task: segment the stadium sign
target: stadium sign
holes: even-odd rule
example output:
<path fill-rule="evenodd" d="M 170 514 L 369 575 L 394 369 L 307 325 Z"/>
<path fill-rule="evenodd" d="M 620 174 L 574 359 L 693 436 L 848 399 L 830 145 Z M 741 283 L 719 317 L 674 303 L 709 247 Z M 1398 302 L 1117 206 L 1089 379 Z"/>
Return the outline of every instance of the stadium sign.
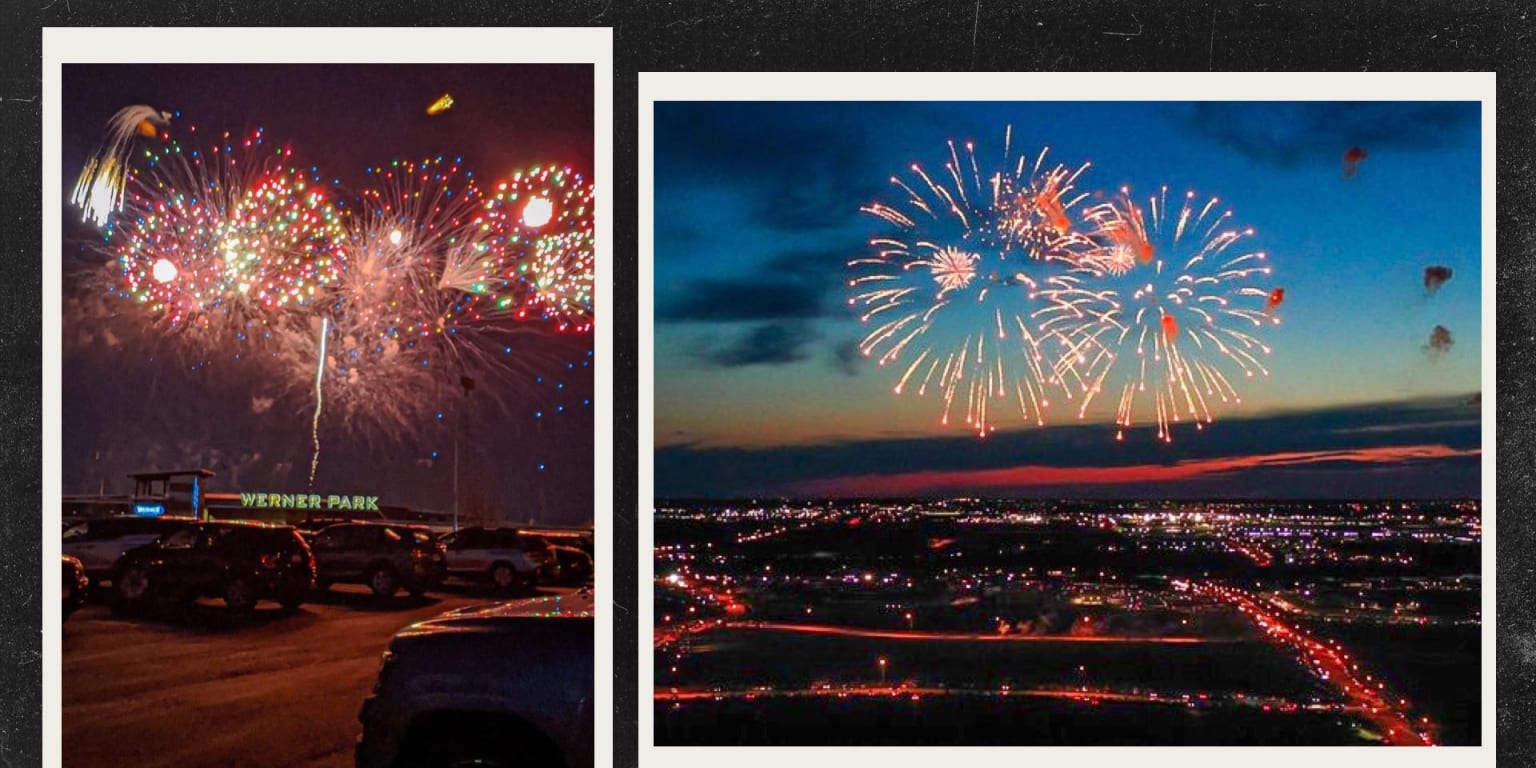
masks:
<path fill-rule="evenodd" d="M 378 496 L 353 496 L 301 494 L 251 493 L 239 493 L 242 507 L 264 509 L 327 510 L 379 511 Z"/>

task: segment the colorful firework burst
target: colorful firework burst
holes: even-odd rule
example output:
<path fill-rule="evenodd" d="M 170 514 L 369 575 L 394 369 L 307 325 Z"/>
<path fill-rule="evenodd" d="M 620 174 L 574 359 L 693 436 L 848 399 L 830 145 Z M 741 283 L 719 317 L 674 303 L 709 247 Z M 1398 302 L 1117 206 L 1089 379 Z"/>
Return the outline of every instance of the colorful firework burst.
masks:
<path fill-rule="evenodd" d="M 1053 392 L 1070 398 L 1084 385 L 1080 369 L 1109 300 L 1088 283 L 1098 273 L 1090 264 L 1098 245 L 1078 228 L 1075 209 L 1085 196 L 1073 190 L 1087 163 L 1073 170 L 1063 165 L 1046 166 L 1046 149 L 1034 157 L 1011 155 L 1011 128 L 1007 129 L 999 162 L 984 174 L 972 143 L 965 143 L 964 160 L 951 140 L 943 174 L 934 177 L 917 164 L 910 166 L 911 178 L 891 177 L 905 198 L 897 204 L 873 203 L 861 208 L 895 230 L 870 241 L 871 253 L 847 263 L 854 273 L 848 284 L 855 292 L 849 302 L 872 329 L 859 344 L 861 353 L 883 365 L 906 362 L 894 390 L 899 395 L 915 384 L 919 397 L 932 390 L 943 399 L 942 423 L 947 425 L 957 398 L 963 402 L 965 423 L 983 436 L 997 428 L 990 414 L 995 403 L 1017 412 L 1022 420 L 1043 425 Z"/>
<path fill-rule="evenodd" d="M 173 140 L 143 152 L 143 165 L 130 171 L 124 216 L 106 232 L 99 247 L 112 259 L 113 292 L 139 306 L 159 325 L 202 354 L 231 341 L 247 341 L 252 330 L 265 326 L 275 314 L 307 306 L 326 285 L 334 283 L 345 266 L 345 218 L 330 189 L 312 172 L 284 165 L 293 152 L 287 147 L 268 153 L 260 130 L 241 140 L 228 136 L 209 150 L 186 150 Z"/>
<path fill-rule="evenodd" d="M 1125 189 L 1116 200 L 1093 206 L 1085 214 L 1111 246 L 1127 249 L 1121 258 L 1130 263 L 1119 275 L 1111 310 L 1101 317 L 1107 333 L 1097 334 L 1089 368 L 1096 371 L 1078 412 L 1081 417 L 1106 384 L 1119 391 L 1115 417 L 1118 439 L 1139 422 L 1155 423 L 1158 439 L 1171 443 L 1173 425 L 1188 420 L 1203 428 L 1222 405 L 1242 402 L 1232 378 L 1269 375 L 1261 359 L 1271 351 L 1259 336 L 1265 326 L 1278 324 L 1276 292 L 1262 285 L 1272 275 L 1266 252 L 1248 246 L 1253 230 L 1233 225 L 1231 210 L 1217 210 L 1220 201 L 1213 196 L 1200 203 L 1191 191 L 1170 211 L 1165 187 L 1158 195 L 1138 204 Z"/>
<path fill-rule="evenodd" d="M 469 308 L 475 321 L 485 314 L 514 313 L 519 320 L 538 319 L 554 322 L 558 330 L 590 330 L 591 300 L 593 273 L 593 208 L 591 183 L 568 167 L 548 165 L 517 171 L 487 194 L 485 209 L 489 224 L 498 235 L 503 255 L 499 261 L 481 263 L 475 277 L 476 293 L 488 298 Z"/>
<path fill-rule="evenodd" d="M 557 330 L 587 332 L 591 330 L 594 255 L 592 230 L 588 229 L 544 236 L 536 241 L 529 271 L 530 296 L 526 303 L 527 311 L 538 314 L 541 319 L 554 323 Z"/>
<path fill-rule="evenodd" d="M 269 148 L 259 129 L 243 139 L 226 134 L 208 150 L 187 150 L 161 132 L 159 144 L 131 162 L 121 160 L 124 216 L 109 219 L 98 250 L 110 258 L 107 270 L 88 271 L 97 301 L 76 301 L 70 311 L 145 333 L 144 345 L 170 344 L 203 357 L 234 346 L 233 356 L 259 368 L 266 392 L 311 406 L 311 483 L 318 467 L 323 424 L 366 438 L 421 435 L 472 374 L 499 382 L 477 397 L 505 409 L 530 390 L 553 355 L 521 341 L 550 327 L 521 320 L 555 320 L 557 329 L 590 330 L 592 267 L 592 190 L 579 174 L 551 166 L 518 173 L 487 199 L 456 157 L 397 162 L 367 170 L 372 184 L 349 206 L 311 169 L 290 167 L 291 148 Z M 112 347 L 121 341 L 104 321 L 84 344 L 101 337 Z M 132 306 L 137 311 L 120 314 L 114 306 Z"/>

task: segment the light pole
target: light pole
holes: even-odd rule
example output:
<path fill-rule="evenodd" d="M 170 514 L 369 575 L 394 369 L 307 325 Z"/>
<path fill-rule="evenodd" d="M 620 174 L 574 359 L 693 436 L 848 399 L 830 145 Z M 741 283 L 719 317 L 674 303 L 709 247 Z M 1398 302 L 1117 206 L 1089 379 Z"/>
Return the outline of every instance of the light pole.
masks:
<path fill-rule="evenodd" d="M 455 430 L 453 478 L 453 527 L 456 532 L 459 528 L 460 499 L 459 492 L 459 446 L 464 424 L 464 416 L 469 403 L 469 395 L 474 386 L 474 380 L 465 374 L 460 376 L 460 385 L 464 391 L 465 398 L 458 411 L 458 424 Z"/>
<path fill-rule="evenodd" d="M 882 686 L 886 685 L 887 675 L 886 676 L 888 660 L 882 656 L 877 659 L 877 663 L 880 673 Z"/>

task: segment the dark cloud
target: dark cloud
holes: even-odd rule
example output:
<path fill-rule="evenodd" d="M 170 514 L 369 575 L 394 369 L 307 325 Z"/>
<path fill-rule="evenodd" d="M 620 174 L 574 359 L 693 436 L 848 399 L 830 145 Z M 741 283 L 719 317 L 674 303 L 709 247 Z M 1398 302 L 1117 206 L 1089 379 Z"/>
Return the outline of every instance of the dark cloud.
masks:
<path fill-rule="evenodd" d="M 701 351 L 700 357 L 713 365 L 720 367 L 739 367 L 757 365 L 777 365 L 801 361 L 809 357 L 808 347 L 817 337 L 804 323 L 770 323 L 757 326 L 723 347 L 707 348 Z"/>
<path fill-rule="evenodd" d="M 1410 460 L 1374 466 L 1343 458 L 1330 462 L 1327 453 L 1428 445 L 1443 446 L 1454 452 L 1479 449 L 1482 435 L 1476 409 L 1464 397 L 1356 406 L 1219 421 L 1197 434 L 1190 430 L 1170 447 L 1155 440 L 1148 430 L 1127 433 L 1124 442 L 1115 442 L 1107 425 L 1066 425 L 992 433 L 983 441 L 971 435 L 854 440 L 827 444 L 766 448 L 715 448 L 676 446 L 658 449 L 655 457 L 656 489 L 659 497 L 731 497 L 784 494 L 790 488 L 832 478 L 920 473 L 975 472 L 1033 466 L 1064 468 L 1158 466 L 1259 455 L 1322 454 L 1304 464 L 1270 462 L 1267 466 L 1223 472 L 1198 483 L 1034 488 L 1032 495 L 1133 495 L 1328 496 L 1332 495 L 1475 496 L 1480 486 L 1476 458 L 1424 458 L 1414 472 L 1380 485 L 1379 472 L 1415 464 Z M 1376 477 L 1374 491 L 1364 477 Z M 1275 482 L 1282 475 L 1297 482 Z"/>
<path fill-rule="evenodd" d="M 831 297 L 844 289 L 843 274 L 847 257 L 835 253 L 819 252 L 789 252 L 773 258 L 749 274 L 725 279 L 709 278 L 686 281 L 674 290 L 658 289 L 658 320 L 665 322 L 691 322 L 714 323 L 811 319 L 834 314 L 841 306 Z"/>
<path fill-rule="evenodd" d="M 1436 325 L 1430 335 L 1427 343 L 1423 348 L 1426 354 L 1433 360 L 1437 360 L 1445 354 L 1449 352 L 1454 344 L 1454 340 L 1450 331 L 1443 326 Z"/>
<path fill-rule="evenodd" d="M 1433 295 L 1446 283 L 1451 280 L 1454 271 L 1449 267 L 1437 265 L 1425 267 L 1424 274 L 1424 284 L 1426 293 Z"/>
<path fill-rule="evenodd" d="M 824 313 L 825 287 L 801 281 L 765 277 L 761 279 L 705 279 L 690 281 L 658 310 L 658 320 L 666 322 L 740 322 L 820 317 Z"/>
<path fill-rule="evenodd" d="M 1373 154 L 1383 150 L 1420 150 L 1441 148 L 1459 143 L 1463 131 L 1476 129 L 1480 109 L 1476 103 L 1321 102 L 1286 104 L 1286 115 L 1278 120 L 1272 104 L 1201 103 L 1192 105 L 1183 121 L 1191 132 L 1231 149 L 1256 162 L 1283 168 L 1322 163 L 1337 163 L 1344 153 L 1357 146 Z"/>
<path fill-rule="evenodd" d="M 859 372 L 859 362 L 864 358 L 859 349 L 859 339 L 848 339 L 833 346 L 833 363 L 836 369 L 847 376 L 856 376 Z"/>
<path fill-rule="evenodd" d="M 765 229 L 793 232 L 848 225 L 859 220 L 858 206 L 886 184 L 880 165 L 872 162 L 865 136 L 852 128 L 866 123 L 837 120 L 838 109 L 815 103 L 773 102 L 660 102 L 655 107 L 656 188 L 677 189 L 693 186 L 728 185 L 746 197 L 754 223 Z M 879 110 L 881 106 L 848 105 L 846 110 Z"/>

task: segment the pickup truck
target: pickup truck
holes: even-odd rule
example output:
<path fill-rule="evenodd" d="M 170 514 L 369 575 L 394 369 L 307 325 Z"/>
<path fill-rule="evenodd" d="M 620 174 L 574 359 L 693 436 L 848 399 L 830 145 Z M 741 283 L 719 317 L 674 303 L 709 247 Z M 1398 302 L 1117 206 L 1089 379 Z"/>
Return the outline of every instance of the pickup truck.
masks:
<path fill-rule="evenodd" d="M 408 626 L 395 634 L 382 658 L 373 694 L 365 700 L 358 717 L 364 727 L 354 751 L 358 768 L 393 768 L 407 766 L 519 766 L 523 768 L 591 768 L 594 756 L 594 605 L 590 588 L 569 594 L 509 601 L 460 609 Z"/>

